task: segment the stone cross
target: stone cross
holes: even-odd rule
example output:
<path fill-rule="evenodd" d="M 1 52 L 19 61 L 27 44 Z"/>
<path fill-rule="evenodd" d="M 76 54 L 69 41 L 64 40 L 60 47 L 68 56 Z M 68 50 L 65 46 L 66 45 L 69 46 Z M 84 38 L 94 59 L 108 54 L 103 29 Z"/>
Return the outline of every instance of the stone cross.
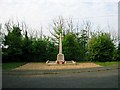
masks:
<path fill-rule="evenodd" d="M 65 62 L 64 58 L 64 54 L 62 54 L 62 36 L 60 32 L 59 43 L 59 52 L 57 56 L 57 61 L 56 62 L 60 64 L 64 64 Z"/>

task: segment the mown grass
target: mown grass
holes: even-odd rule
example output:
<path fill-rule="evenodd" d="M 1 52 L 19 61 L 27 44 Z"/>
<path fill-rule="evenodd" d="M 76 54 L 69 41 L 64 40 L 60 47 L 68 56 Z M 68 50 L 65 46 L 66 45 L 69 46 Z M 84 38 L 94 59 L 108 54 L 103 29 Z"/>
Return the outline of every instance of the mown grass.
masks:
<path fill-rule="evenodd" d="M 25 64 L 27 63 L 23 62 L 13 62 L 11 63 L 2 63 L 2 69 L 5 70 L 10 70 L 16 68 Z"/>
<path fill-rule="evenodd" d="M 120 62 L 116 61 L 111 61 L 113 62 L 94 62 L 97 64 L 103 66 L 111 66 L 120 65 Z"/>

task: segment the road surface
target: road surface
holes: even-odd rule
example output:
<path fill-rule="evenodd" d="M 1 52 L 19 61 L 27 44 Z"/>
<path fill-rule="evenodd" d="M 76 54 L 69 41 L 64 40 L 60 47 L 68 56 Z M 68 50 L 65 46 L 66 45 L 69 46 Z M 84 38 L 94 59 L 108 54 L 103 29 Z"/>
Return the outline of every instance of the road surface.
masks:
<path fill-rule="evenodd" d="M 17 75 L 3 74 L 2 86 L 4 86 L 1 88 L 118 88 L 118 69 L 115 69 L 111 70 L 106 70 L 100 71 L 88 72 L 74 73 L 70 73 L 54 74 L 40 74 L 37 75 L 33 74 L 35 75 L 30 74 L 30 75 L 28 74 L 24 75 L 20 74 L 22 75 Z"/>

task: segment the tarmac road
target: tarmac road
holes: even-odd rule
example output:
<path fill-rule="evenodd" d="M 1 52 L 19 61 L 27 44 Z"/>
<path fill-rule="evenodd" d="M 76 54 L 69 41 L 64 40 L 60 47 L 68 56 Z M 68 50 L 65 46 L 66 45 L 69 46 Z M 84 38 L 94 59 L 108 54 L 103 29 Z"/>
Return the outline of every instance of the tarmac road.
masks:
<path fill-rule="evenodd" d="M 35 75 L 30 74 L 29 76 L 29 74 L 23 75 L 17 75 L 3 74 L 2 81 L 2 88 L 118 88 L 118 69 L 112 69 L 110 70 L 96 71 L 92 72 L 88 72 L 74 73 L 70 73 L 54 74 L 40 74 L 36 75 L 34 74 Z"/>

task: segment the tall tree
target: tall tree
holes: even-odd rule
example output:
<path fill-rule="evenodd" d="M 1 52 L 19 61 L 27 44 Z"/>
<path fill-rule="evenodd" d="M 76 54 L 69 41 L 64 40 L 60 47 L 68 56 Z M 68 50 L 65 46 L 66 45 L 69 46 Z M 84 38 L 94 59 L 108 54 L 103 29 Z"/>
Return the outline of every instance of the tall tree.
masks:
<path fill-rule="evenodd" d="M 58 53 L 58 45 L 57 45 L 53 42 L 52 42 L 50 37 L 44 37 L 44 41 L 47 43 L 46 52 L 47 50 L 46 54 L 47 60 L 56 60 L 56 57 Z"/>
<path fill-rule="evenodd" d="M 90 39 L 88 43 L 89 44 L 88 51 L 89 49 L 89 54 L 90 56 L 89 57 L 91 61 L 104 61 L 102 62 L 107 61 L 112 61 L 113 60 L 113 56 L 114 50 L 115 49 L 114 44 L 110 37 L 110 34 L 106 33 L 100 33 L 93 35 L 91 39 Z"/>
<path fill-rule="evenodd" d="M 83 31 L 82 29 L 79 35 L 77 35 L 77 40 L 79 44 L 80 48 L 81 56 L 81 60 L 84 61 L 88 58 L 84 58 L 86 57 L 87 50 L 88 46 L 87 48 L 88 44 L 87 46 L 88 38 L 87 32 L 88 34 L 87 30 L 83 29 Z"/>
<path fill-rule="evenodd" d="M 63 18 L 61 17 L 57 18 L 59 19 L 53 20 L 53 32 L 50 31 L 50 32 L 53 36 L 52 40 L 57 44 L 59 43 L 59 37 L 60 33 L 63 35 L 65 35 L 65 24 L 64 26 L 65 23 Z"/>
<path fill-rule="evenodd" d="M 115 60 L 120 61 L 120 42 L 119 42 L 117 50 L 117 59 Z"/>
<path fill-rule="evenodd" d="M 15 60 L 19 59 L 22 54 L 22 40 L 21 29 L 19 27 L 15 26 L 13 26 L 12 30 L 8 32 L 8 35 L 5 35 L 5 38 L 4 45 L 7 46 L 7 55 L 13 59 L 14 60 Z"/>
<path fill-rule="evenodd" d="M 63 52 L 65 55 L 65 59 L 68 60 L 73 60 L 78 61 L 79 59 L 80 54 L 79 50 L 80 52 L 79 44 L 77 40 L 76 35 L 73 33 L 70 33 L 66 34 L 66 35 L 63 40 Z"/>
<path fill-rule="evenodd" d="M 22 56 L 23 60 L 29 61 L 31 59 L 32 53 L 31 54 L 32 48 L 32 41 L 33 43 L 32 38 L 28 37 L 28 33 L 29 32 L 25 31 L 25 36 L 22 41 L 23 42 L 22 49 Z"/>

